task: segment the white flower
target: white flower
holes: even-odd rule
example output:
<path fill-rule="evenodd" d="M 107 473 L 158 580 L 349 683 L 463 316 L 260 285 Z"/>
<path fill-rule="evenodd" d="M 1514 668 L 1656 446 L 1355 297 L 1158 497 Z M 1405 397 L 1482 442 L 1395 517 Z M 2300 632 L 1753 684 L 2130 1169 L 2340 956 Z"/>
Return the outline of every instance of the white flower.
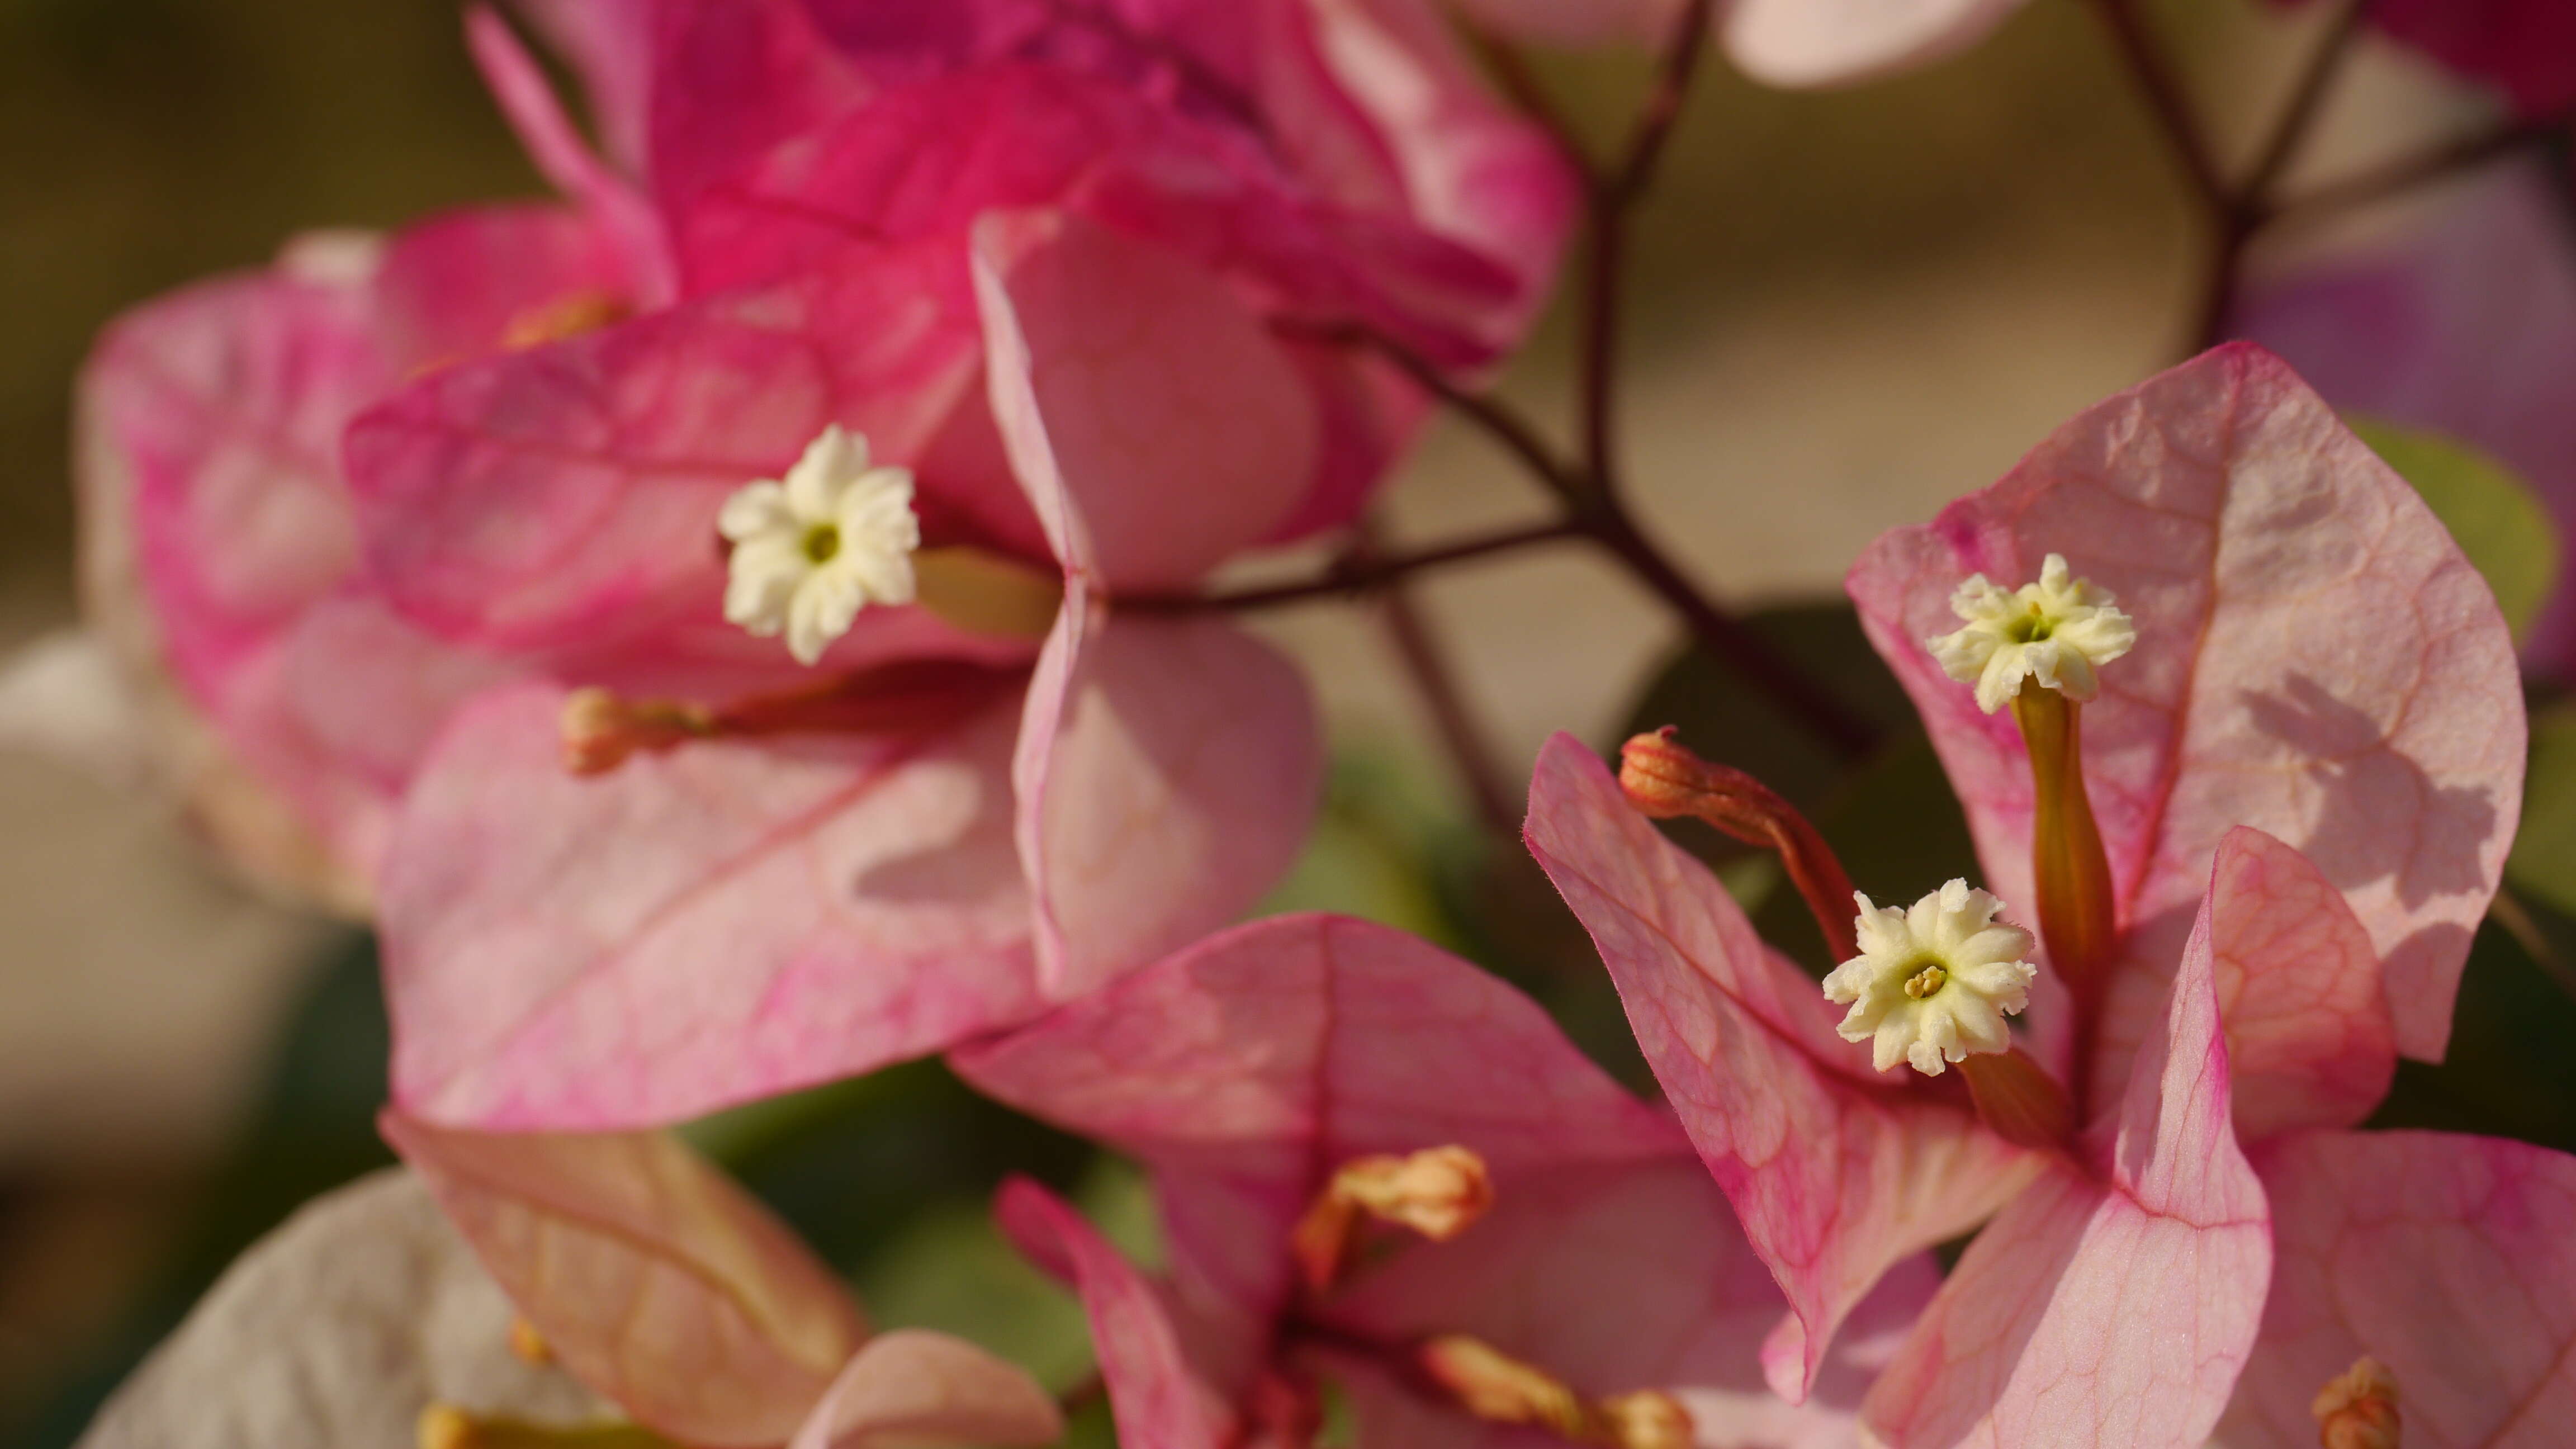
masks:
<path fill-rule="evenodd" d="M 1925 641 L 1951 678 L 1976 684 L 1976 701 L 1989 714 L 2011 701 L 2029 678 L 2082 702 L 2098 694 L 2097 668 L 2128 653 L 2137 639 L 2130 617 L 2113 607 L 2114 595 L 2082 579 L 2071 579 L 2063 555 L 2047 554 L 2039 580 L 2015 590 L 2002 589 L 1980 574 L 1969 577 L 1953 595 L 1952 609 L 1967 625 L 1954 633 Z"/>
<path fill-rule="evenodd" d="M 1972 1053 L 2004 1053 L 2013 1045 L 2005 1017 L 2023 1011 L 2037 967 L 2026 958 L 2034 943 L 2029 932 L 1993 919 L 2004 907 L 1993 895 L 1955 879 L 1906 910 L 1874 907 L 1866 895 L 1856 894 L 1859 956 L 1843 963 L 1823 980 L 1826 997 L 1852 1007 L 1837 1029 L 1846 1041 L 1874 1040 L 1873 1066 L 1881 1072 L 1904 1060 L 1929 1076 Z"/>
<path fill-rule="evenodd" d="M 783 481 L 754 481 L 726 500 L 717 528 L 732 545 L 726 619 L 763 638 L 785 633 L 790 652 L 800 662 L 812 666 L 869 603 L 897 605 L 913 602 L 916 586 L 912 555 L 920 543 L 919 522 L 912 509 L 913 477 L 908 469 L 871 466 L 866 440 L 833 424 L 811 443 Z"/>

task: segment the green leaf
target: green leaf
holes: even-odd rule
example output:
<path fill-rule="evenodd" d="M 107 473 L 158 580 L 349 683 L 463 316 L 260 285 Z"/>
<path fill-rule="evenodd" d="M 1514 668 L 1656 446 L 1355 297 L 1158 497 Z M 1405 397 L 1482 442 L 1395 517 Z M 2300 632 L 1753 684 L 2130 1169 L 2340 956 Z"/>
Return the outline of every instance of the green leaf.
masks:
<path fill-rule="evenodd" d="M 2403 427 L 2355 415 L 2346 419 L 2357 435 L 2418 491 L 2489 585 L 2516 638 L 2520 639 L 2556 583 L 2562 561 L 2556 526 L 2529 487 L 2513 470 L 2486 454 L 2447 436 Z"/>
<path fill-rule="evenodd" d="M 2576 920 L 2533 901 L 2524 930 L 2507 929 L 2515 902 L 2502 898 L 2475 938 L 2457 996 L 2452 1040 L 2441 1065 L 2401 1060 L 2392 1091 L 2366 1127 L 2424 1129 L 2513 1138 L 2564 1151 L 2576 1151 L 2576 1051 L 2576 995 L 2570 995 L 2570 951 L 2576 951 Z"/>
<path fill-rule="evenodd" d="M 1326 911 L 1366 919 L 1414 933 L 1454 951 L 1459 935 L 1440 901 L 1437 873 L 1446 858 L 1473 848 L 1472 831 L 1443 808 L 1421 770 L 1384 751 L 1358 747 L 1335 755 L 1324 806 L 1291 872 L 1257 906 L 1256 917 L 1304 911 Z"/>
<path fill-rule="evenodd" d="M 2562 704 L 2533 712 L 2530 718 L 2530 756 L 2521 824 L 2507 863 L 2507 877 L 2519 889 L 2562 912 L 2576 915 L 2576 705 Z"/>

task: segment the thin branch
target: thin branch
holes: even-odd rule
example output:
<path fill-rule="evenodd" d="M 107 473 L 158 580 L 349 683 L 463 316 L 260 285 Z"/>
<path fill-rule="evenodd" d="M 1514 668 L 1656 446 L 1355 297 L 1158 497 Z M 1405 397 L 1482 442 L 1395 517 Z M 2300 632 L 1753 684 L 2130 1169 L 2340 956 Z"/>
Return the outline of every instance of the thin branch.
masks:
<path fill-rule="evenodd" d="M 1519 828 L 1520 811 L 1499 755 L 1468 706 L 1453 669 L 1412 596 L 1399 579 L 1388 582 L 1376 603 L 1389 637 L 1465 787 L 1479 822 L 1496 838 L 1509 840 Z M 1376 556 L 1377 540 L 1371 523 L 1362 521 L 1354 562 L 1364 567 Z"/>
<path fill-rule="evenodd" d="M 2313 52 L 2248 176 L 2236 193 L 2239 211 L 2258 213 L 2305 141 L 2350 52 L 2371 0 L 2344 0 Z"/>
<path fill-rule="evenodd" d="M 1585 292 L 1585 332 L 1582 358 L 1584 455 L 1592 487 L 1603 499 L 1615 499 L 1620 492 L 1614 418 L 1619 330 L 1627 228 L 1631 214 L 1656 173 L 1706 49 L 1712 0 L 1694 0 L 1686 6 L 1617 168 L 1596 184 L 1590 206 L 1591 232 Z"/>
<path fill-rule="evenodd" d="M 1584 498 L 1590 490 L 1578 467 L 1562 459 L 1528 419 L 1494 396 L 1468 391 L 1441 371 L 1437 366 L 1400 341 L 1362 323 L 1274 319 L 1272 329 L 1285 336 L 1348 347 L 1365 347 L 1387 360 L 1439 400 L 1518 458 L 1539 482 L 1560 498 L 1572 502 Z"/>
<path fill-rule="evenodd" d="M 2572 119 L 2568 113 L 2505 124 L 2484 132 L 2443 142 L 2328 183 L 2263 209 L 2258 218 L 2263 225 L 2286 222 L 2308 223 L 2369 204 L 2564 134 Z"/>
<path fill-rule="evenodd" d="M 2122 61 L 2154 114 L 2199 203 L 2221 222 L 2235 209 L 2234 192 L 2228 185 L 2211 147 L 2163 50 L 2147 32 L 2134 7 L 2134 0 L 2097 0 Z"/>
<path fill-rule="evenodd" d="M 1549 135 L 1577 172 L 1590 176 L 1596 169 L 1575 126 L 1545 87 L 1522 51 L 1475 26 L 1460 27 L 1483 63 L 1511 100 Z"/>
<path fill-rule="evenodd" d="M 1624 561 L 1638 580 L 1655 593 L 1682 619 L 1700 646 L 1768 694 L 1831 747 L 1848 758 L 1861 758 L 1877 745 L 1878 729 L 1777 652 L 1770 644 L 1712 602 L 1622 513 L 1601 514 L 1591 529 L 1592 536 Z"/>
<path fill-rule="evenodd" d="M 1247 611 L 1359 594 L 1393 584 L 1411 574 L 1449 564 L 1582 536 L 1582 527 L 1570 520 L 1558 519 L 1543 524 L 1496 531 L 1413 552 L 1380 554 L 1365 546 L 1355 547 L 1335 559 L 1318 579 L 1218 594 L 1119 596 L 1118 607 L 1124 611 L 1165 614 Z"/>

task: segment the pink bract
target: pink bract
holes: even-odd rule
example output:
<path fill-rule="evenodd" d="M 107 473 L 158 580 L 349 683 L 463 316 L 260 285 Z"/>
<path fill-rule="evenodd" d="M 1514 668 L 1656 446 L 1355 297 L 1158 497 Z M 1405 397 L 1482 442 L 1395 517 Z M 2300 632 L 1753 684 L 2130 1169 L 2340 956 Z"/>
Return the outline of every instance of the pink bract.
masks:
<path fill-rule="evenodd" d="M 1597 760 L 1570 739 L 1551 745 L 1534 780 L 1528 840 L 1611 964 L 1649 1059 L 1797 1312 L 1773 1340 L 1775 1381 L 1786 1392 L 1877 1261 L 1963 1230 L 2036 1173 L 1971 1247 L 1863 1410 L 1869 1428 L 1892 1446 L 2101 1443 L 2197 1447 L 2226 1406 L 2254 1344 L 2273 1241 L 2264 1192 L 2300 1184 L 2251 1167 L 2237 1140 L 2358 1122 L 2385 1092 L 2398 1050 L 2438 1056 L 2467 939 L 2493 891 L 2518 809 L 2525 728 L 2510 641 L 2489 593 L 2427 510 L 2276 358 L 2242 346 L 2207 355 L 2079 416 L 1999 484 L 1873 546 L 1850 580 L 1866 629 L 1917 704 L 1967 808 L 1987 881 L 2009 902 L 2031 900 L 2029 767 L 2010 716 L 1985 716 L 1922 643 L 1954 627 L 1948 597 L 1969 573 L 2021 581 L 2051 552 L 2119 595 L 2140 636 L 2084 713 L 2088 784 L 2111 860 L 2121 934 L 2093 1037 L 2090 1128 L 2064 1153 L 2027 1153 L 2012 1178 L 1954 1172 L 1962 1152 L 2009 1153 L 1934 1084 L 1871 1079 L 1808 981 L 1766 952 L 1715 879 L 1644 823 Z M 2063 1053 L 2074 1035 L 2062 990 L 2036 1002 L 2043 1054 Z"/>
<path fill-rule="evenodd" d="M 452 1222 L 565 1369 L 655 1432 L 720 1449 L 794 1444 L 797 1449 L 853 1449 L 882 1444 L 1044 1444 L 1063 1429 L 1052 1399 L 1023 1372 L 960 1340 L 916 1330 L 869 1338 L 856 1305 L 829 1270 L 746 1193 L 674 1138 L 662 1133 L 498 1136 L 444 1131 L 388 1112 L 382 1131 L 425 1181 Z"/>
<path fill-rule="evenodd" d="M 1289 507 L 1310 422 L 1271 347 L 1220 290 L 1145 271 L 1160 256 L 1076 221 L 995 217 L 969 299 L 986 353 L 992 464 L 1022 489 L 1014 530 L 1056 550 L 1068 598 L 1033 667 L 1026 642 L 963 637 L 919 608 L 872 611 L 826 660 L 864 667 L 949 656 L 939 707 L 905 729 L 693 743 L 595 779 L 563 778 L 556 756 L 560 689 L 538 685 L 462 712 L 423 771 L 386 877 L 388 975 L 398 1030 L 396 1097 L 411 1111 L 456 1125 L 596 1128 L 662 1121 L 917 1055 L 1031 1015 L 1224 923 L 1286 866 L 1311 811 L 1322 762 L 1303 682 L 1277 655 L 1222 622 L 1117 614 L 1112 590 L 1185 578 Z M 382 571 L 457 603 L 457 628 L 491 643 L 609 641 L 594 679 L 795 681 L 792 663 L 732 664 L 745 638 L 719 622 L 720 565 L 689 542 L 733 485 L 717 470 L 656 460 L 741 456 L 746 477 L 774 474 L 840 404 L 830 387 L 860 387 L 865 359 L 814 367 L 813 346 L 871 345 L 881 329 L 817 327 L 814 342 L 772 347 L 757 328 L 729 330 L 676 375 L 659 356 L 664 318 L 562 345 L 632 361 L 591 367 L 539 352 L 449 374 L 358 425 L 351 457 L 425 543 Z M 452 427 L 411 407 L 526 408 L 547 375 L 566 379 L 570 426 L 632 417 L 574 467 L 522 432 Z M 920 462 L 924 522 L 1005 549 L 948 503 L 936 449 Z M 493 509 L 442 532 L 447 495 L 488 488 Z M 1228 440 L 1267 417 L 1278 444 L 1249 459 L 1227 456 Z M 559 580 L 544 565 L 581 541 L 590 569 Z M 655 636 L 641 624 L 694 612 L 711 627 Z M 700 406 L 672 406 L 673 377 L 715 394 Z M 499 499 L 545 500 L 506 528 Z M 822 392 L 776 386 L 775 359 Z M 902 305 L 892 282 L 877 276 L 870 304 Z"/>
<path fill-rule="evenodd" d="M 1973 46 L 2021 6 L 2024 0 L 1719 0 L 1711 21 L 1729 59 L 1751 77 L 1766 84 L 1796 88 L 1854 84 L 1936 62 Z M 1685 13 L 1682 0 L 1459 0 L 1466 14 L 1498 34 L 1553 44 L 1666 43 Z"/>
<path fill-rule="evenodd" d="M 2560 182 L 2542 166 L 2499 162 L 2428 197 L 2434 213 L 2421 227 L 2360 255 L 2288 273 L 2252 290 L 2230 323 L 2238 333 L 2279 353 L 2336 407 L 2461 439 L 2511 467 L 2552 513 L 2563 538 L 2576 538 L 2576 434 L 2563 426 L 2570 393 L 2564 381 L 2576 367 L 2576 258 Z M 2530 625 L 2522 646 L 2526 662 L 2565 676 L 2576 671 L 2576 583 L 2563 581 Z"/>
<path fill-rule="evenodd" d="M 2576 101 L 2576 13 L 2554 0 L 2379 0 L 2366 16 L 2371 26 L 2471 80 L 2497 87 L 2526 115 L 2546 115 Z"/>
<path fill-rule="evenodd" d="M 1279 917 L 1219 935 L 1009 1037 L 953 1055 L 958 1071 L 989 1094 L 1134 1155 L 1152 1172 L 1171 1265 L 1166 1279 L 1148 1279 L 1034 1184 L 1005 1191 L 1002 1220 L 1038 1261 L 1077 1283 L 1088 1306 L 1122 1433 L 1132 1441 L 1214 1448 L 1236 1431 L 1257 1432 L 1305 1372 L 1323 1371 L 1353 1394 L 1363 1443 L 1504 1444 L 1527 1434 L 1471 1419 L 1409 1381 L 1401 1359 L 1435 1333 L 1472 1333 L 1594 1395 L 1645 1389 L 1674 1391 L 1708 1442 L 1831 1443 L 1848 1436 L 1861 1368 L 1837 1362 L 1818 1403 L 1796 1410 L 1764 1392 L 1756 1349 L 1780 1302 L 1670 1120 L 1627 1095 L 1565 1041 L 1535 1005 L 1479 970 L 1386 927 L 1330 917 Z M 1355 1157 L 1451 1145 L 1476 1151 L 1493 1174 L 1495 1207 L 1452 1242 L 1408 1244 L 1319 1296 L 1295 1276 L 1289 1232 L 1333 1171 Z M 1867 1313 L 1872 1329 L 1900 1320 L 1930 1292 L 1929 1262 L 1907 1262 Z"/>

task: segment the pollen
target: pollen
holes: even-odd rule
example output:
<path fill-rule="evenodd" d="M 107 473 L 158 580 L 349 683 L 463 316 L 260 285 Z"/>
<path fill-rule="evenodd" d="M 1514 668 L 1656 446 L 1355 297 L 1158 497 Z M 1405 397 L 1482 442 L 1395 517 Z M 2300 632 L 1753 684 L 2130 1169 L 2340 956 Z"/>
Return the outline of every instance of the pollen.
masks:
<path fill-rule="evenodd" d="M 2114 596 L 2085 579 L 2073 578 L 2063 555 L 2047 554 L 2038 580 L 2009 591 L 1977 573 L 1961 584 L 1952 599 L 1952 609 L 1965 625 L 1953 633 L 1928 639 L 1926 645 L 1952 679 L 1974 684 L 1980 708 L 1991 714 L 2013 699 L 2029 679 L 2081 702 L 2097 697 L 2099 668 L 2127 654 L 2135 646 L 2136 632 L 2130 617 L 2114 606 Z"/>
<path fill-rule="evenodd" d="M 912 475 L 907 469 L 873 466 L 865 439 L 834 425 L 823 430 L 782 480 L 757 480 L 731 495 L 718 516 L 718 529 L 731 546 L 725 613 L 729 621 L 760 637 L 785 636 L 791 655 L 810 666 L 849 629 L 867 606 L 911 604 L 917 588 L 913 557 L 921 542 Z"/>
<path fill-rule="evenodd" d="M 1875 907 L 1866 895 L 1855 893 L 1858 954 L 1835 969 L 1822 983 L 1827 998 L 1851 1008 L 1836 1030 L 1846 1041 L 1873 1043 L 1873 1067 L 1884 1072 L 1902 1061 L 1931 1076 L 1972 1054 L 2009 1053 L 2013 1042 L 2006 1018 L 2025 1009 L 2037 967 L 2028 959 L 2035 941 L 2027 931 L 1996 919 L 2004 908 L 1999 899 L 1956 878 L 1907 909 Z"/>

